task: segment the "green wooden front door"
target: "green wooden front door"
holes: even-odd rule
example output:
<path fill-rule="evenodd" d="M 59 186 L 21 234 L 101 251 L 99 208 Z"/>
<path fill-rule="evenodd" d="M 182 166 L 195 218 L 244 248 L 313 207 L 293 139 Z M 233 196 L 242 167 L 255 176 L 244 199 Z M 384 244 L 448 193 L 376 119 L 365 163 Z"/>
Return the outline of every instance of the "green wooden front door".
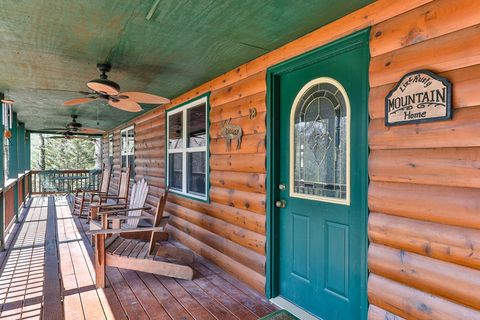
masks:
<path fill-rule="evenodd" d="M 275 125 L 277 132 L 274 136 L 276 172 L 272 185 L 273 192 L 271 199 L 275 204 L 272 208 L 277 226 L 269 230 L 276 233 L 277 269 L 273 276 L 277 282 L 276 294 L 323 319 L 361 319 L 365 317 L 366 300 L 367 196 L 368 179 L 367 172 L 368 144 L 367 138 L 368 118 L 368 31 L 363 31 L 331 44 L 286 63 L 270 71 L 274 74 L 271 83 L 274 91 L 272 107 L 278 111 Z"/>

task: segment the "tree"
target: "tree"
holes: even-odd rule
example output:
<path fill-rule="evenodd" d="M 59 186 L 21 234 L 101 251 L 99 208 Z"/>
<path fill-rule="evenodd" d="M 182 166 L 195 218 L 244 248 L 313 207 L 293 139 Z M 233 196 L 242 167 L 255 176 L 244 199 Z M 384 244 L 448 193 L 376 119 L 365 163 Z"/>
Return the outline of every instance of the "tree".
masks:
<path fill-rule="evenodd" d="M 32 169 L 43 170 L 47 170 L 58 169 L 56 170 L 94 169 L 97 163 L 96 159 L 98 156 L 98 147 L 95 145 L 100 143 L 98 138 L 94 139 L 71 139 L 55 138 L 51 135 L 36 134 L 32 134 L 31 143 L 32 164 L 31 162 Z"/>
<path fill-rule="evenodd" d="M 43 135 L 44 134 L 39 134 L 40 141 L 40 145 L 39 149 L 40 155 L 39 164 L 40 170 L 45 170 L 45 141 Z"/>

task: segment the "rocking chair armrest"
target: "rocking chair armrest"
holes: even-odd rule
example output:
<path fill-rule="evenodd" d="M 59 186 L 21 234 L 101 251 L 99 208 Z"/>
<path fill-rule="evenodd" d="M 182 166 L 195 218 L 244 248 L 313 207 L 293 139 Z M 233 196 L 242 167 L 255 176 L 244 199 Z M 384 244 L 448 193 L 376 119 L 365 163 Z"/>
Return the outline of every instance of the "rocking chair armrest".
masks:
<path fill-rule="evenodd" d="M 125 206 L 128 204 L 124 203 L 99 203 L 97 202 L 93 204 L 94 206 L 103 207 L 107 207 L 111 206 L 109 207 L 118 206 L 123 206 L 121 205 Z"/>
<path fill-rule="evenodd" d="M 163 226 L 158 226 L 160 227 L 145 227 L 133 228 L 107 229 L 87 230 L 86 233 L 90 235 L 98 235 L 117 234 L 123 233 L 144 232 L 161 232 L 165 231 Z"/>
<path fill-rule="evenodd" d="M 149 207 L 141 207 L 139 208 L 128 208 L 115 210 L 111 210 L 107 211 L 99 212 L 98 215 L 108 215 L 117 213 L 135 211 L 139 210 L 146 211 L 151 210 L 151 208 Z"/>
<path fill-rule="evenodd" d="M 99 196 L 103 199 L 126 199 L 126 197 L 112 195 L 104 194 L 105 195 L 101 195 Z"/>
<path fill-rule="evenodd" d="M 118 215 L 114 215 L 116 216 L 108 217 L 107 220 L 112 220 L 110 221 L 117 220 L 126 220 L 133 219 L 131 220 L 138 219 L 146 219 L 153 220 L 154 218 L 154 216 L 134 216 Z"/>
<path fill-rule="evenodd" d="M 106 192 L 96 190 L 85 190 L 85 192 L 90 193 L 92 195 L 103 195 L 108 193 Z"/>
<path fill-rule="evenodd" d="M 127 205 L 128 204 L 93 204 L 92 206 L 97 208 L 101 210 L 108 210 L 108 209 L 112 210 L 116 210 L 125 209 Z"/>
<path fill-rule="evenodd" d="M 100 209 L 98 210 L 106 209 L 117 210 L 124 208 L 126 208 L 127 204 L 104 204 L 94 203 L 90 206 Z"/>

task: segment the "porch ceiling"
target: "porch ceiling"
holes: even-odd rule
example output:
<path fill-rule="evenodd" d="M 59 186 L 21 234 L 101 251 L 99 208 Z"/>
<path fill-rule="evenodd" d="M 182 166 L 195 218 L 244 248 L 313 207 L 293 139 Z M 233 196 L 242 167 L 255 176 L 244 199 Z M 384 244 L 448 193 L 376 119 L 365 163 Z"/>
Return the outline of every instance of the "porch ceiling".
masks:
<path fill-rule="evenodd" d="M 46 127 L 64 126 L 70 119 L 70 114 L 77 114 L 79 122 L 88 127 L 96 127 L 97 111 L 101 129 L 109 129 L 122 123 L 137 115 L 115 109 L 101 102 L 94 102 L 80 106 L 65 107 L 61 104 L 64 100 L 82 96 L 72 91 L 86 90 L 85 82 L 98 76 L 95 63 L 107 61 L 114 66 L 109 78 L 119 83 L 125 91 L 144 91 L 172 98 L 194 87 L 301 36 L 367 4 L 373 0 L 306 0 L 293 2 L 289 0 L 235 0 L 215 1 L 161 0 L 150 20 L 145 19 L 157 0 L 131 0 L 127 1 L 93 0 L 74 1 L 70 0 L 6 0 L 0 7 L 0 91 L 16 101 L 14 108 L 18 113 L 18 119 L 26 124 L 27 129 L 36 130 Z M 145 111 L 153 107 L 144 104 Z"/>

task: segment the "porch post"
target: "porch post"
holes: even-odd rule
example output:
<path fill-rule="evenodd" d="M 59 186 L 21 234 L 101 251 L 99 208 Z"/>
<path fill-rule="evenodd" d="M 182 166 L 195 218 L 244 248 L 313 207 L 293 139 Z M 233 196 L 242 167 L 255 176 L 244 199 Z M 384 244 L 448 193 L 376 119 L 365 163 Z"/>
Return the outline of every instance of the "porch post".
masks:
<path fill-rule="evenodd" d="M 31 135 L 30 131 L 26 130 L 25 133 L 25 160 L 24 169 L 27 170 L 31 170 L 31 143 L 30 138 L 31 140 Z"/>
<path fill-rule="evenodd" d="M 32 170 L 31 169 L 31 143 L 30 138 L 31 140 L 31 135 L 30 131 L 26 130 L 25 135 L 25 162 L 24 169 L 28 171 Z M 26 200 L 26 196 L 30 194 L 31 186 L 31 175 L 28 175 L 27 180 L 28 178 L 28 187 L 24 189 L 24 196 Z M 25 187 L 25 182 L 24 185 Z"/>
<path fill-rule="evenodd" d="M 3 189 L 5 184 L 4 165 L 4 150 L 3 146 L 4 142 L 4 137 L 3 128 L 0 128 L 0 189 L 2 189 L 2 192 L 0 192 L 0 251 L 5 250 L 4 235 L 5 222 L 4 201 L 4 194 Z M 3 112 L 0 112 L 0 123 L 2 122 Z M 0 92 L 0 99 L 4 99 L 4 94 Z"/>
<path fill-rule="evenodd" d="M 18 132 L 17 113 L 13 111 L 12 125 L 11 132 L 12 134 L 9 140 L 9 162 L 8 179 L 18 179 L 19 168 L 18 163 Z M 15 221 L 18 222 L 18 185 L 16 182 L 13 187 L 14 193 L 14 203 Z"/>
<path fill-rule="evenodd" d="M 24 174 L 25 172 L 26 163 L 25 142 L 25 127 L 24 123 L 19 122 L 17 128 L 17 140 L 18 162 L 18 174 Z"/>
<path fill-rule="evenodd" d="M 26 162 L 25 139 L 25 124 L 21 122 L 18 122 L 17 133 L 17 139 L 18 161 L 18 172 L 17 177 L 22 174 L 24 180 L 26 178 L 24 176 L 26 168 Z M 21 186 L 21 190 L 17 190 L 19 195 L 21 194 L 21 198 L 18 199 L 18 206 L 20 209 L 20 204 L 24 203 L 25 189 L 25 181 L 23 180 Z M 19 184 L 17 184 L 18 189 Z"/>

